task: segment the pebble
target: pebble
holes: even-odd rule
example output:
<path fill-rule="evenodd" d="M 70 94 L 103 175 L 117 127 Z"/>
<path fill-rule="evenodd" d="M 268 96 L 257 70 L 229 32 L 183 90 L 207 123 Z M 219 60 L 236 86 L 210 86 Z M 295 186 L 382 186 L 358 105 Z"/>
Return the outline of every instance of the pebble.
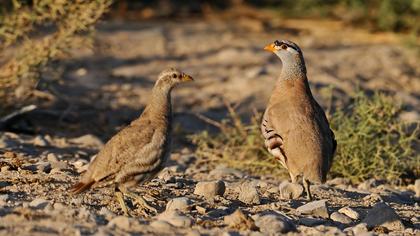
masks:
<path fill-rule="evenodd" d="M 239 186 L 239 195 L 238 199 L 242 202 L 246 204 L 260 204 L 261 202 L 260 197 L 256 188 L 251 182 L 245 182 Z"/>
<path fill-rule="evenodd" d="M 29 203 L 29 207 L 31 207 L 35 209 L 44 209 L 49 203 L 50 202 L 46 200 L 41 198 L 37 198 L 35 199 Z"/>
<path fill-rule="evenodd" d="M 57 155 L 54 153 L 49 153 L 48 152 L 47 157 L 48 162 L 52 163 L 53 162 L 57 162 L 59 161 Z"/>
<path fill-rule="evenodd" d="M 420 198 L 420 179 L 418 179 L 415 181 L 414 188 L 415 191 L 416 197 Z"/>
<path fill-rule="evenodd" d="M 354 235 L 362 235 L 360 234 L 364 233 L 368 232 L 367 224 L 365 223 L 361 223 L 351 228 L 351 229 Z"/>
<path fill-rule="evenodd" d="M 317 218 L 307 217 L 303 217 L 301 218 L 300 218 L 298 223 L 301 225 L 304 225 L 310 227 L 323 224 L 327 221 L 325 219 Z"/>
<path fill-rule="evenodd" d="M 178 210 L 182 212 L 185 212 L 191 209 L 191 200 L 185 197 L 178 197 L 180 198 L 175 198 L 170 200 L 167 204 L 166 207 L 166 211 L 169 211 Z"/>
<path fill-rule="evenodd" d="M 282 199 L 295 199 L 299 198 L 302 194 L 304 189 L 303 188 L 300 184 L 292 183 L 291 183 L 287 181 L 283 181 L 280 185 L 279 187 L 280 197 Z"/>
<path fill-rule="evenodd" d="M 201 182 L 197 183 L 196 188 L 195 186 L 194 194 L 206 197 L 207 198 L 213 198 L 216 196 L 223 196 L 223 195 L 225 191 L 225 184 L 223 181 L 217 180 L 219 181 Z"/>
<path fill-rule="evenodd" d="M 296 211 L 300 214 L 311 215 L 315 217 L 317 217 L 328 218 L 329 216 L 327 206 L 326 204 L 327 200 L 317 200 L 319 201 L 314 201 L 301 206 L 296 209 Z"/>
<path fill-rule="evenodd" d="M 112 219 L 112 220 L 108 222 L 107 226 L 113 228 L 113 227 L 117 227 L 124 230 L 129 231 L 130 229 L 130 219 L 128 217 L 124 216 L 118 216 Z"/>
<path fill-rule="evenodd" d="M 158 174 L 157 178 L 164 181 L 166 183 L 173 183 L 175 182 L 175 178 L 170 170 L 167 167 L 165 168 Z"/>
<path fill-rule="evenodd" d="M 344 224 L 348 224 L 352 223 L 352 219 L 346 215 L 338 212 L 334 212 L 330 215 L 330 219 L 337 222 Z"/>
<path fill-rule="evenodd" d="M 228 227 L 239 230 L 256 230 L 257 228 L 253 220 L 242 212 L 239 208 L 235 212 L 230 215 L 225 216 L 224 219 L 224 223 L 229 226 Z"/>
<path fill-rule="evenodd" d="M 48 141 L 42 136 L 41 135 L 37 135 L 33 140 L 33 142 L 34 146 L 43 147 L 45 147 L 49 145 Z"/>
<path fill-rule="evenodd" d="M 389 206 L 385 203 L 381 202 L 374 205 L 373 208 L 368 211 L 367 215 L 363 220 L 363 222 L 367 224 L 368 228 L 372 228 L 376 226 L 383 226 L 392 231 L 395 230 L 404 230 L 404 226 L 400 218 L 396 212 Z"/>
<path fill-rule="evenodd" d="M 38 172 L 50 173 L 48 172 L 50 172 L 52 168 L 51 169 L 51 164 L 48 162 L 40 162 L 40 163 L 36 165 L 36 168 Z"/>
<path fill-rule="evenodd" d="M 165 221 L 172 225 L 176 227 L 190 227 L 192 224 L 192 219 L 182 214 L 178 211 L 176 210 L 172 210 L 174 211 L 166 211 L 157 216 L 157 219 Z"/>
<path fill-rule="evenodd" d="M 351 218 L 351 219 L 358 220 L 360 219 L 360 214 L 356 211 L 353 209 L 349 207 L 344 207 L 340 209 L 339 208 L 338 212 L 343 214 Z"/>
<path fill-rule="evenodd" d="M 281 216 L 276 214 L 266 214 L 268 215 L 256 216 L 255 219 L 255 224 L 260 230 L 260 232 L 267 234 L 273 235 L 277 235 L 279 233 L 285 233 L 296 230 L 295 229 L 295 225 L 290 221 L 284 217 Z"/>

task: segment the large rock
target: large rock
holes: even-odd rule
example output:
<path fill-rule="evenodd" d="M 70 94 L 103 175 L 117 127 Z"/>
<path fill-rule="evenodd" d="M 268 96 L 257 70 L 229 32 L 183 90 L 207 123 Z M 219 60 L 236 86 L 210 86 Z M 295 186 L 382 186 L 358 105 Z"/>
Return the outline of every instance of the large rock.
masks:
<path fill-rule="evenodd" d="M 301 206 L 296 209 L 296 210 L 299 214 L 310 215 L 317 217 L 328 218 L 329 216 L 326 202 L 328 201 L 326 200 L 320 200 L 318 201 L 314 201 Z"/>
<path fill-rule="evenodd" d="M 385 227 L 389 230 L 393 231 L 394 230 L 404 230 L 404 226 L 400 218 L 396 212 L 389 206 L 385 203 L 381 202 L 374 205 L 372 209 L 368 211 L 367 215 L 363 220 L 364 224 L 365 222 L 369 228 L 372 228 L 376 226 L 381 226 Z"/>
<path fill-rule="evenodd" d="M 284 217 L 280 215 L 276 214 L 266 214 L 268 215 L 256 216 L 254 217 L 255 223 L 262 233 L 270 235 L 276 235 L 280 233 L 286 233 L 292 231 L 296 229 L 294 224 L 291 221 Z"/>
<path fill-rule="evenodd" d="M 207 198 L 212 198 L 219 195 L 219 196 L 223 196 L 223 195 L 225 191 L 225 186 L 224 182 L 219 180 L 220 181 L 201 182 L 197 183 L 196 188 L 195 186 L 194 194 L 206 197 Z"/>
<path fill-rule="evenodd" d="M 280 197 L 282 199 L 295 199 L 299 198 L 302 194 L 304 189 L 303 189 L 302 185 L 294 183 L 291 183 L 287 181 L 283 181 L 280 185 L 279 187 Z"/>
<path fill-rule="evenodd" d="M 249 182 L 246 182 L 242 184 L 239 186 L 238 192 L 239 190 L 239 195 L 238 199 L 242 202 L 246 204 L 260 204 L 261 202 L 258 192 L 256 188 L 253 184 Z"/>

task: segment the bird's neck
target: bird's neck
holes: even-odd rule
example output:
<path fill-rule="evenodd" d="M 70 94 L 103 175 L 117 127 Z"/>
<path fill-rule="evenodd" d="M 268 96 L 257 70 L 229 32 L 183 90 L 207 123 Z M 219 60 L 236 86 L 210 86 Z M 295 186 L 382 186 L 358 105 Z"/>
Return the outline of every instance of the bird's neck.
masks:
<path fill-rule="evenodd" d="M 163 118 L 168 115 L 171 115 L 171 90 L 170 88 L 166 88 L 158 87 L 159 88 L 154 88 L 152 92 L 151 101 L 149 105 L 149 109 L 151 113 L 153 113 L 157 117 L 161 117 Z"/>
<path fill-rule="evenodd" d="M 306 79 L 306 68 L 304 60 L 300 57 L 301 58 L 296 58 L 292 60 L 282 60 L 282 69 L 279 80 L 289 80 L 302 79 Z"/>

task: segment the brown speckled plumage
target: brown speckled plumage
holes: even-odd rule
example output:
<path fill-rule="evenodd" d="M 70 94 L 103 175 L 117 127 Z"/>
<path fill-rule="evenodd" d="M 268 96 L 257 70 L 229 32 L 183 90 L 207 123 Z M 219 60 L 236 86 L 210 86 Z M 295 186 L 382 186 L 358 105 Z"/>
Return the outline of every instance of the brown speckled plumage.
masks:
<path fill-rule="evenodd" d="M 269 45 L 265 49 L 273 52 L 281 59 L 283 66 L 280 77 L 277 81 L 269 101 L 261 123 L 261 130 L 268 150 L 289 172 L 293 183 L 298 176 L 302 176 L 304 185 L 310 200 L 311 198 L 309 187 L 310 182 L 320 183 L 325 182 L 327 174 L 331 166 L 336 146 L 334 135 L 329 126 L 328 121 L 323 110 L 314 98 L 311 92 L 306 74 L 306 68 L 302 53 L 297 45 L 289 41 L 278 41 Z"/>
<path fill-rule="evenodd" d="M 86 172 L 82 177 L 79 183 L 73 186 L 70 191 L 74 193 L 79 193 L 89 188 L 100 187 L 116 184 L 116 187 L 123 192 L 128 188 L 134 185 L 142 183 L 151 179 L 163 168 L 164 164 L 170 153 L 172 113 L 171 110 L 171 98 L 170 94 L 173 87 L 182 82 L 192 80 L 191 77 L 175 69 L 168 69 L 161 73 L 153 89 L 150 103 L 146 107 L 141 116 L 110 139 L 92 162 Z"/>

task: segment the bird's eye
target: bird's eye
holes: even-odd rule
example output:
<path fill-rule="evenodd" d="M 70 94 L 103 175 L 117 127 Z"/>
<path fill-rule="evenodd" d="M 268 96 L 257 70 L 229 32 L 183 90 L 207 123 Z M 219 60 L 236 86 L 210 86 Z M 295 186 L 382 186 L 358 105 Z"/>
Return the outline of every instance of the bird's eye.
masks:
<path fill-rule="evenodd" d="M 177 78 L 177 76 L 174 72 L 174 74 L 172 74 L 172 78 Z"/>
<path fill-rule="evenodd" d="M 281 49 L 286 50 L 288 48 L 287 45 L 283 44 L 281 47 Z"/>

